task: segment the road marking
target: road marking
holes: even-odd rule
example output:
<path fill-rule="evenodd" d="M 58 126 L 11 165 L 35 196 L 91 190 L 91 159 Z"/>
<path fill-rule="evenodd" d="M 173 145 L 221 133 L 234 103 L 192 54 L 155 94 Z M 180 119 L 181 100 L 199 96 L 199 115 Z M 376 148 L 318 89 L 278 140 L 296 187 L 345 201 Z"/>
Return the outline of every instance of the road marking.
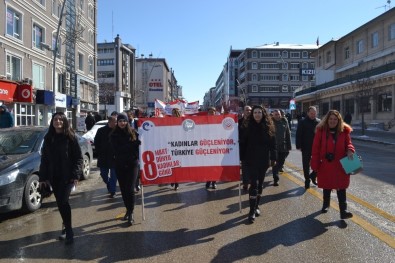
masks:
<path fill-rule="evenodd" d="M 393 248 L 395 248 L 395 238 L 392 236 L 382 231 L 378 228 L 374 226 L 362 218 L 354 214 L 353 218 L 349 219 L 355 223 L 359 225 L 371 234 L 387 244 L 388 245 Z M 387 216 L 383 216 L 388 219 L 392 221 L 393 217 L 385 212 L 354 196 L 348 193 L 347 194 L 348 198 L 371 210 L 380 214 L 387 214 Z M 281 175 L 285 177 L 299 186 L 304 187 L 304 182 L 292 175 L 288 173 L 284 172 Z M 311 188 L 306 191 L 321 200 L 323 200 L 322 193 L 317 190 Z M 338 211 L 339 211 L 338 205 L 333 205 L 333 202 L 331 202 L 331 207 Z M 292 169 L 297 167 L 291 164 L 287 163 L 285 164 Z M 388 215 L 390 219 L 387 217 Z"/>

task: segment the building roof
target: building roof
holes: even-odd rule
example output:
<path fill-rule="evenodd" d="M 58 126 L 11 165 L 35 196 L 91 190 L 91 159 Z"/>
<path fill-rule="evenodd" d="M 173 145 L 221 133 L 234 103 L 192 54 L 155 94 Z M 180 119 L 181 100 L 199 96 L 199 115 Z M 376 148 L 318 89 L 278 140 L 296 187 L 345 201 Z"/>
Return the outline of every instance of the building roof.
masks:
<path fill-rule="evenodd" d="M 318 48 L 316 44 L 280 44 L 279 42 L 275 42 L 275 43 L 268 44 L 264 44 L 260 46 L 254 47 L 254 49 L 316 49 Z M 250 49 L 252 49 L 251 47 Z"/>

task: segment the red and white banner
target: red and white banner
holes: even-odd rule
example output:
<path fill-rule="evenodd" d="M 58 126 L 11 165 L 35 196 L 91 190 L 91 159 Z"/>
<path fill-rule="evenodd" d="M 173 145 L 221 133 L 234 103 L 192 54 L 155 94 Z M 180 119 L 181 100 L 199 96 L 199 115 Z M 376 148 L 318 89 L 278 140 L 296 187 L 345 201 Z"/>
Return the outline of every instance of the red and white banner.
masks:
<path fill-rule="evenodd" d="M 215 116 L 194 116 L 162 118 L 147 118 L 139 119 L 139 134 L 141 142 L 140 151 L 140 164 L 141 180 L 143 185 L 182 182 L 230 181 L 240 181 L 240 165 L 239 152 L 237 115 L 217 115 Z"/>
<path fill-rule="evenodd" d="M 175 108 L 179 109 L 182 115 L 189 115 L 196 114 L 200 111 L 198 111 L 199 107 L 199 101 L 187 103 L 185 101 L 181 100 L 176 100 L 166 103 L 156 98 L 155 103 L 155 117 L 159 117 L 170 116 L 172 115 L 172 110 Z"/>

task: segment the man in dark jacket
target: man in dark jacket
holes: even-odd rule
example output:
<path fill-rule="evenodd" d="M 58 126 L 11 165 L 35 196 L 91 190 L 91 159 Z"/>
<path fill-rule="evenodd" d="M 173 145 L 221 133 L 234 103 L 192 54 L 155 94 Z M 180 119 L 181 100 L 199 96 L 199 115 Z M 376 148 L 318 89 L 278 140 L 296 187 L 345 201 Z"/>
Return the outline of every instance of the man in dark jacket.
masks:
<path fill-rule="evenodd" d="M 114 154 L 110 145 L 110 134 L 113 129 L 117 123 L 117 114 L 114 113 L 114 115 L 109 116 L 107 125 L 98 129 L 96 135 L 94 139 L 95 148 L 97 155 L 97 165 L 100 169 L 100 174 L 103 180 L 106 185 L 111 198 L 115 197 L 116 191 L 117 177 L 115 171 Z"/>
<path fill-rule="evenodd" d="M 314 106 L 310 106 L 307 113 L 307 116 L 301 120 L 298 124 L 296 132 L 296 148 L 302 152 L 302 158 L 303 168 L 305 180 L 305 189 L 310 188 L 310 163 L 312 151 L 312 146 L 314 138 L 316 125 L 320 122 L 320 119 L 316 118 L 317 112 L 316 108 Z"/>
<path fill-rule="evenodd" d="M 239 141 L 240 144 L 241 142 L 241 138 L 243 137 L 243 133 L 247 127 L 248 121 L 249 116 L 250 118 L 252 108 L 248 105 L 247 104 L 244 108 L 243 115 L 238 121 Z M 242 175 L 243 189 L 246 190 L 248 189 L 249 179 L 248 172 L 248 168 L 244 161 L 244 156 L 242 156 L 243 152 L 241 150 L 242 146 L 240 146 L 240 156 L 242 172 Z"/>
<path fill-rule="evenodd" d="M 10 113 L 5 105 L 0 105 L 0 128 L 6 128 L 13 127 L 14 125 L 14 120 L 12 114 Z"/>
<path fill-rule="evenodd" d="M 88 112 L 88 114 L 85 120 L 85 123 L 87 131 L 91 130 L 95 123 L 95 119 L 91 112 Z"/>
<path fill-rule="evenodd" d="M 272 168 L 273 180 L 274 180 L 273 185 L 278 187 L 279 176 L 279 172 L 284 164 L 286 158 L 289 154 L 289 152 L 292 148 L 291 143 L 291 138 L 289 126 L 287 119 L 283 117 L 278 109 L 272 111 L 273 117 L 273 122 L 275 126 L 276 150 L 277 148 L 277 158 L 275 166 Z"/>

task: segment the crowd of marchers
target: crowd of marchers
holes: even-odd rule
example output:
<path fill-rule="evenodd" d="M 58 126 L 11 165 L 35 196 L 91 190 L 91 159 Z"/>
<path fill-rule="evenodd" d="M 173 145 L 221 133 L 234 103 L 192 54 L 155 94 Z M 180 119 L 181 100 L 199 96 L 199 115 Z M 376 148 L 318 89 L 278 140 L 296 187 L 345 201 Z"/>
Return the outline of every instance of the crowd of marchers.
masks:
<path fill-rule="evenodd" d="M 346 174 L 341 165 L 340 159 L 347 157 L 351 159 L 355 150 L 350 138 L 351 128 L 343 119 L 340 113 L 335 110 L 330 110 L 321 120 L 316 117 L 317 112 L 315 107 L 310 107 L 305 117 L 298 122 L 296 133 L 296 148 L 302 152 L 302 159 L 305 184 L 305 189 L 309 189 L 311 182 L 323 190 L 323 206 L 321 212 L 326 213 L 330 205 L 330 195 L 332 190 L 336 190 L 338 198 L 341 219 L 346 219 L 354 216 L 347 210 L 346 191 L 350 182 L 350 176 Z M 252 224 L 261 213 L 259 207 L 263 190 L 263 184 L 266 173 L 272 166 L 273 186 L 278 186 L 280 179 L 279 174 L 283 169 L 284 163 L 292 148 L 291 141 L 290 122 L 281 109 L 274 109 L 270 113 L 262 106 L 245 106 L 242 115 L 238 122 L 240 158 L 242 174 L 243 190 L 248 191 L 250 207 L 247 220 Z M 112 112 L 107 118 L 109 122 L 97 131 L 94 141 L 98 160 L 97 165 L 100 169 L 100 174 L 111 198 L 116 197 L 116 185 L 118 180 L 119 187 L 126 212 L 123 218 L 130 227 L 134 221 L 133 213 L 135 202 L 135 193 L 140 190 L 139 179 L 139 148 L 140 142 L 137 131 L 137 121 L 132 110 L 125 113 Z M 74 236 L 71 219 L 71 208 L 69 202 L 70 195 L 77 184 L 82 172 L 82 159 L 81 150 L 74 132 L 70 125 L 66 115 L 62 112 L 53 113 L 48 132 L 44 140 L 40 170 L 40 189 L 53 192 L 64 226 L 58 239 L 65 240 L 65 244 L 72 244 Z M 91 128 L 96 120 L 89 114 L 87 118 L 87 127 Z M 206 188 L 217 188 L 216 182 L 206 182 Z M 209 108 L 208 115 L 217 115 L 215 108 Z M 172 117 L 181 117 L 180 111 L 173 110 Z M 179 186 L 176 182 L 172 185 L 176 191 Z"/>

